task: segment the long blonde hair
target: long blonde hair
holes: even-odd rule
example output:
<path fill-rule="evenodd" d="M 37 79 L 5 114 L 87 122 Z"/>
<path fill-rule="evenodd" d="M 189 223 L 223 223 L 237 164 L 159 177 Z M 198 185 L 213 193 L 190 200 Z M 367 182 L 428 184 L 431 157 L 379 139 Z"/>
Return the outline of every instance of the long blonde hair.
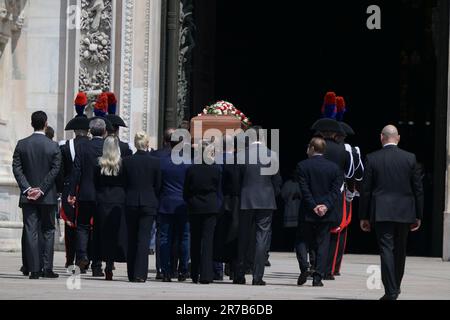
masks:
<path fill-rule="evenodd" d="M 112 136 L 108 136 L 104 142 L 103 151 L 103 155 L 99 159 L 99 165 L 101 169 L 101 174 L 107 176 L 118 176 L 122 163 L 118 137 Z"/>

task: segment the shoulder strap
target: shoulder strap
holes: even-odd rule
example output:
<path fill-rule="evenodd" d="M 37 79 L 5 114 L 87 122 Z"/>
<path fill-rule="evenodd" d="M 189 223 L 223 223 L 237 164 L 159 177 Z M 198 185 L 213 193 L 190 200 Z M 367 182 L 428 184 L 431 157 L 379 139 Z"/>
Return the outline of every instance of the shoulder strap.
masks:
<path fill-rule="evenodd" d="M 350 163 L 347 174 L 346 173 L 346 178 L 352 178 L 355 172 L 355 168 L 353 155 L 352 148 L 349 144 L 345 144 L 345 148 L 346 152 L 350 155 Z"/>
<path fill-rule="evenodd" d="M 69 147 L 72 160 L 72 162 L 74 162 L 76 154 L 74 142 L 74 139 L 72 139 L 68 141 L 69 143 Z"/>

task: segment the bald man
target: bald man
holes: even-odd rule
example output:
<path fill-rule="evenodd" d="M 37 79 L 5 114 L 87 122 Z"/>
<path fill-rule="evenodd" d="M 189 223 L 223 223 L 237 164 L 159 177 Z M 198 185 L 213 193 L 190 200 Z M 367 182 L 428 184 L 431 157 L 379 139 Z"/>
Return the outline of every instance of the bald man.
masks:
<path fill-rule="evenodd" d="M 407 239 L 409 231 L 415 232 L 420 228 L 423 215 L 424 198 L 421 174 L 414 154 L 405 151 L 399 148 L 400 136 L 396 127 L 389 125 L 384 128 L 380 137 L 383 149 L 368 155 L 364 177 L 359 210 L 361 227 L 364 232 L 370 232 L 374 227 L 380 249 L 382 281 L 385 289 L 385 295 L 380 299 L 385 300 L 396 300 L 401 292 L 401 284 L 405 267 Z"/>

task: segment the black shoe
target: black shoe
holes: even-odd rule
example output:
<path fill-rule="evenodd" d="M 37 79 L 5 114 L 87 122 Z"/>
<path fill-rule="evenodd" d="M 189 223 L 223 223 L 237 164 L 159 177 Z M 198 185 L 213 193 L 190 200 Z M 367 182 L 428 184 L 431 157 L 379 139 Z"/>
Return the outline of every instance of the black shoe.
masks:
<path fill-rule="evenodd" d="M 202 280 L 200 280 L 199 283 L 201 284 L 208 285 L 212 283 L 212 281 Z"/>
<path fill-rule="evenodd" d="M 198 284 L 198 278 L 192 278 L 192 282 L 195 284 Z"/>
<path fill-rule="evenodd" d="M 330 281 L 335 280 L 335 277 L 333 275 L 329 274 L 327 274 L 323 279 L 323 280 Z"/>
<path fill-rule="evenodd" d="M 163 277 L 162 273 L 158 271 L 156 274 L 156 275 L 155 279 L 158 280 L 162 280 L 163 278 Z"/>
<path fill-rule="evenodd" d="M 265 267 L 271 267 L 271 264 L 269 260 L 267 260 L 265 264 Z"/>
<path fill-rule="evenodd" d="M 59 275 L 55 273 L 51 270 L 46 270 L 48 271 L 43 271 L 41 276 L 42 278 L 53 279 L 59 278 Z"/>
<path fill-rule="evenodd" d="M 41 272 L 31 272 L 30 277 L 29 275 L 29 279 L 36 280 L 40 278 L 41 274 Z"/>
<path fill-rule="evenodd" d="M 216 281 L 223 281 L 224 278 L 223 275 L 215 275 L 213 280 Z"/>
<path fill-rule="evenodd" d="M 136 278 L 131 282 L 138 283 L 144 283 L 147 281 L 145 280 L 140 278 Z"/>
<path fill-rule="evenodd" d="M 323 287 L 324 285 L 322 281 L 320 280 L 315 279 L 314 281 L 313 279 L 313 287 Z"/>
<path fill-rule="evenodd" d="M 172 280 L 170 276 L 164 276 L 162 280 L 162 282 L 172 282 Z"/>
<path fill-rule="evenodd" d="M 87 258 L 82 258 L 84 259 L 80 259 L 77 263 L 77 265 L 80 269 L 81 270 L 87 270 L 90 262 L 89 261 Z"/>
<path fill-rule="evenodd" d="M 179 274 L 178 278 L 178 282 L 185 282 L 187 279 L 187 275 L 185 274 Z"/>
<path fill-rule="evenodd" d="M 253 286 L 266 286 L 266 282 L 262 280 L 253 280 L 252 283 Z"/>
<path fill-rule="evenodd" d="M 340 272 L 336 272 L 335 271 L 334 276 L 341 276 Z"/>
<path fill-rule="evenodd" d="M 384 296 L 379 299 L 382 301 L 394 301 L 398 299 L 398 294 L 390 295 L 385 294 Z"/>
<path fill-rule="evenodd" d="M 105 277 L 105 275 L 101 269 L 94 269 L 92 272 L 92 277 Z"/>
<path fill-rule="evenodd" d="M 301 273 L 298 279 L 297 284 L 299 286 L 303 286 L 307 281 L 309 274 L 308 272 L 304 272 L 302 273 Z"/>
<path fill-rule="evenodd" d="M 246 284 L 246 280 L 245 277 L 240 277 L 242 278 L 237 277 L 237 278 L 233 280 L 233 284 L 240 285 L 244 285 Z"/>
<path fill-rule="evenodd" d="M 29 276 L 30 272 L 24 267 L 22 266 L 20 269 L 20 273 L 21 271 L 24 276 Z"/>

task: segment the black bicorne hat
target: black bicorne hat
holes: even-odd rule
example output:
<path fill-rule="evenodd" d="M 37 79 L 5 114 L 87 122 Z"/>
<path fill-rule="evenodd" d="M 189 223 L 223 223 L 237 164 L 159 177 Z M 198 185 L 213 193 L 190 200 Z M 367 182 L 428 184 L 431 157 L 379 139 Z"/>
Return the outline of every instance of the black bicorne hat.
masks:
<path fill-rule="evenodd" d="M 120 116 L 113 114 L 108 114 L 106 117 L 106 119 L 108 119 L 114 128 L 115 127 L 124 127 L 126 128 L 127 126 L 124 121 Z"/>
<path fill-rule="evenodd" d="M 89 130 L 89 126 L 90 120 L 84 115 L 80 116 L 77 116 L 68 122 L 65 128 L 65 131 L 79 130 L 83 130 L 87 131 Z"/>
<path fill-rule="evenodd" d="M 342 128 L 347 136 L 351 136 L 355 135 L 355 133 L 351 126 L 344 122 L 340 122 L 340 124 Z"/>
<path fill-rule="evenodd" d="M 315 122 L 311 128 L 311 130 L 313 130 L 323 132 L 333 132 L 341 134 L 345 134 L 345 132 L 339 122 L 333 119 L 325 118 L 324 118 Z"/>

